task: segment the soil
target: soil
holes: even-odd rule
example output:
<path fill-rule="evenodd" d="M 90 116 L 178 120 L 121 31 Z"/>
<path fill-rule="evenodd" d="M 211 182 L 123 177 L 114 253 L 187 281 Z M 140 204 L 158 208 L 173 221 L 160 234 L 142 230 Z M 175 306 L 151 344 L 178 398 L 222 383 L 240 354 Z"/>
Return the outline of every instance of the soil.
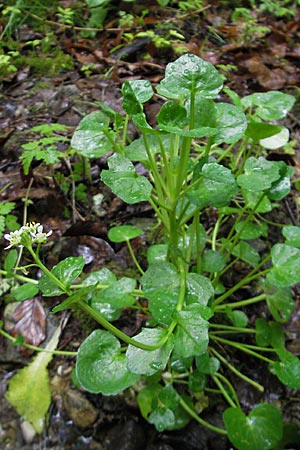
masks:
<path fill-rule="evenodd" d="M 83 254 L 88 262 L 88 270 L 96 270 L 105 266 L 123 274 L 133 270 L 126 248 L 121 245 L 112 246 L 107 239 L 107 228 L 113 224 L 130 223 L 141 226 L 145 231 L 154 221 L 153 213 L 146 204 L 130 206 L 115 198 L 99 179 L 99 173 L 105 165 L 105 157 L 91 162 L 91 179 L 82 180 L 88 187 L 86 200 L 73 202 L 53 179 L 48 167 L 35 163 L 28 176 L 24 176 L 20 163 L 21 147 L 32 136 L 28 132 L 33 126 L 55 122 L 69 126 L 66 136 L 71 136 L 74 129 L 84 115 L 98 109 L 95 102 L 100 101 L 122 112 L 120 86 L 125 79 L 148 78 L 154 85 L 162 78 L 166 63 L 176 57 L 170 48 L 160 52 L 148 39 L 122 49 L 127 55 L 121 60 L 116 59 L 119 54 L 108 55 L 108 50 L 114 47 L 119 37 L 118 33 L 107 31 L 92 39 L 78 38 L 74 40 L 67 34 L 59 41 L 63 52 L 72 56 L 74 69 L 59 71 L 50 77 L 24 69 L 3 83 L 3 91 L 0 100 L 0 189 L 1 201 L 13 201 L 21 224 L 26 193 L 29 185 L 31 203 L 28 208 L 28 220 L 45 224 L 45 228 L 54 230 L 50 242 L 42 256 L 50 267 L 66 256 Z M 0 447 L 4 450 L 34 449 L 61 450 L 88 448 L 92 450 L 222 450 L 233 448 L 226 438 L 220 437 L 192 421 L 185 429 L 159 433 L 140 417 L 133 390 L 118 396 L 110 397 L 89 394 L 74 387 L 70 377 L 73 367 L 71 358 L 57 357 L 49 365 L 53 399 L 43 436 L 35 435 L 28 424 L 23 422 L 4 397 L 8 381 L 20 367 L 25 366 L 32 356 L 0 337 Z M 275 21 L 267 15 L 258 18 L 272 30 L 264 37 L 245 42 L 241 38 L 241 24 L 232 24 L 227 12 L 220 6 L 209 8 L 204 16 L 192 15 L 176 22 L 188 45 L 188 50 L 221 67 L 230 64 L 238 68 L 229 73 L 227 85 L 241 96 L 256 92 L 277 89 L 296 94 L 300 79 L 298 38 L 300 34 L 300 18 L 289 22 L 281 20 Z M 274 401 L 281 405 L 286 419 L 300 425 L 300 393 L 288 391 L 266 369 L 249 360 L 243 360 L 240 354 L 231 354 L 238 368 L 243 366 L 245 373 L 254 378 L 264 379 L 265 394 L 260 394 L 237 379 L 232 379 L 240 398 L 242 407 L 246 410 L 261 400 Z M 76 314 L 68 318 L 60 340 L 60 349 L 75 351 L 94 326 L 92 322 Z M 296 309 L 286 329 L 289 336 L 288 344 L 293 353 L 299 355 L 300 312 Z M 281 213 L 289 223 L 299 223 L 298 206 L 298 191 L 294 190 L 282 206 Z M 134 335 L 141 325 L 138 317 L 125 312 L 117 325 L 129 335 Z M 222 404 L 213 400 L 203 417 L 210 422 L 221 426 Z M 299 106 L 287 117 L 292 139 L 299 143 Z M 297 143 L 289 155 L 276 153 L 277 158 L 287 159 L 299 171 L 299 148 Z M 132 243 L 141 259 L 151 235 L 137 239 Z M 158 99 L 147 106 L 147 117 L 153 123 L 160 105 Z M 56 316 L 47 315 L 46 338 L 58 324 Z M 79 69 L 88 62 L 97 64 L 97 72 L 87 76 Z M 160 9 L 155 21 L 174 19 L 174 12 Z M 68 164 L 63 160 L 54 169 L 68 175 Z M 151 57 L 146 62 L 140 59 L 146 47 Z M 214 39 L 212 27 L 223 40 Z M 24 41 L 29 29 L 25 27 L 22 31 Z M 1 309 L 6 320 L 3 303 Z M 292 395 L 297 401 L 290 401 Z"/>

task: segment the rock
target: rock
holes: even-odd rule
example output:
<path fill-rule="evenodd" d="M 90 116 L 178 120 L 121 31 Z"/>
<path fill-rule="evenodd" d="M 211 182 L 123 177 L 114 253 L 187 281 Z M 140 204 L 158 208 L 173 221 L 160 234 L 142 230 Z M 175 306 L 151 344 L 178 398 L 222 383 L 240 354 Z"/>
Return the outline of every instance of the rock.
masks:
<path fill-rule="evenodd" d="M 94 423 L 96 419 L 98 414 L 96 408 L 87 400 L 83 394 L 78 391 L 74 390 L 70 390 L 66 392 L 63 398 L 63 404 L 68 415 L 75 425 L 82 429 L 86 429 Z"/>

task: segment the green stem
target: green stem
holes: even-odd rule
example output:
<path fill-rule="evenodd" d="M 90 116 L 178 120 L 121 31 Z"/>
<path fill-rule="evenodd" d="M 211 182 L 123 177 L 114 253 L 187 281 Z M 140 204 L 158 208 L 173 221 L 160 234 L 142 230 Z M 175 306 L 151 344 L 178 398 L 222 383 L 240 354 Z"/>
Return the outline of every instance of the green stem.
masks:
<path fill-rule="evenodd" d="M 179 397 L 179 402 L 180 404 L 187 413 L 200 424 L 205 427 L 216 433 L 220 434 L 227 435 L 227 431 L 223 429 L 212 425 L 200 417 L 198 415 L 183 399 L 177 392 L 177 394 Z"/>
<path fill-rule="evenodd" d="M 65 284 L 58 279 L 42 262 L 38 256 L 34 251 L 30 245 L 26 247 L 29 252 L 33 258 L 35 262 L 46 275 L 60 288 L 62 292 L 66 293 L 67 295 L 71 295 L 71 290 L 65 286 Z"/>
<path fill-rule="evenodd" d="M 239 402 L 235 391 L 229 380 L 222 375 L 218 373 L 217 373 L 213 375 L 212 376 L 211 374 L 212 378 L 217 385 L 222 394 L 229 404 L 230 406 L 235 407 L 239 407 Z M 235 403 L 224 388 L 220 380 L 220 379 L 228 386 L 235 399 Z"/>
<path fill-rule="evenodd" d="M 257 331 L 248 328 L 234 327 L 234 326 L 218 324 L 212 324 L 211 322 L 210 327 L 211 328 L 215 328 L 219 329 L 226 330 L 229 332 L 233 332 L 234 331 L 241 333 L 248 333 L 255 334 L 256 332 Z"/>
<path fill-rule="evenodd" d="M 141 274 L 144 275 L 144 272 L 136 258 L 136 257 L 132 248 L 131 244 L 129 240 L 126 241 L 128 248 L 129 252 L 134 263 Z"/>
<path fill-rule="evenodd" d="M 214 309 L 215 312 L 220 312 L 228 307 L 232 308 L 232 309 L 245 306 L 247 305 L 256 303 L 267 299 L 265 294 L 261 294 L 257 296 L 250 299 L 229 303 L 223 304 L 225 305 L 216 306 Z"/>
<path fill-rule="evenodd" d="M 219 304 L 229 297 L 236 291 L 246 284 L 247 284 L 256 279 L 266 274 L 270 271 L 270 268 L 264 270 L 260 272 L 256 273 L 258 269 L 262 266 L 269 260 L 271 256 L 269 254 L 265 259 L 260 262 L 257 267 L 250 272 L 250 273 L 234 286 L 222 295 L 215 300 L 212 305 L 213 309 Z"/>
<path fill-rule="evenodd" d="M 251 350 L 242 344 L 219 337 L 215 336 L 210 337 L 214 340 L 230 346 L 238 349 L 241 351 L 242 351 L 266 362 L 270 364 L 272 364 L 274 361 L 258 353 Z"/>
<path fill-rule="evenodd" d="M 22 281 L 37 285 L 38 283 L 38 281 L 34 279 L 28 278 L 25 276 L 16 274 L 12 272 L 8 272 L 3 270 L 0 270 L 0 275 L 3 275 L 8 278 L 13 278 Z"/>
<path fill-rule="evenodd" d="M 135 347 L 148 351 L 153 351 L 158 349 L 164 345 L 166 341 L 166 336 L 159 340 L 157 344 L 151 345 L 144 344 L 128 336 L 113 325 L 105 319 L 96 311 L 86 303 L 81 300 L 76 303 L 80 308 L 86 312 L 98 323 L 104 327 L 104 328 L 112 333 L 124 342 Z"/>
<path fill-rule="evenodd" d="M 248 377 L 242 373 L 226 360 L 218 351 L 213 348 L 210 348 L 211 352 L 237 376 L 253 386 L 261 392 L 265 391 L 264 390 L 264 387 Z"/>
<path fill-rule="evenodd" d="M 39 347 L 23 342 L 24 343 L 20 344 L 21 346 L 39 352 L 52 353 L 50 354 L 65 356 L 77 356 L 77 352 L 66 351 L 54 350 L 49 350 Z M 1 334 L 6 338 L 14 343 L 17 341 L 17 338 L 12 337 L 12 336 L 4 331 L 5 330 L 0 329 L 0 334 Z"/>

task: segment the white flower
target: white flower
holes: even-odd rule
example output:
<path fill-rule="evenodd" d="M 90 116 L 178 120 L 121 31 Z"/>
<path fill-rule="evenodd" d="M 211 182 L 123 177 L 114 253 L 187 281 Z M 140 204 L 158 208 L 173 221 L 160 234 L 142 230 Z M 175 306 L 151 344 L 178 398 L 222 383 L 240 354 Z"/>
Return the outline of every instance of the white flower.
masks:
<path fill-rule="evenodd" d="M 16 246 L 21 246 L 22 230 L 22 228 L 20 229 L 4 235 L 4 238 L 8 240 L 10 243 L 6 248 L 5 246 L 5 250 Z"/>
<path fill-rule="evenodd" d="M 43 243 L 47 241 L 47 237 L 52 234 L 52 229 L 47 233 L 43 233 L 43 226 L 39 223 L 31 222 L 20 228 L 20 229 L 10 233 L 11 234 L 5 234 L 3 238 L 7 239 L 11 244 L 4 249 L 8 249 L 17 246 L 26 246 L 35 243 Z"/>

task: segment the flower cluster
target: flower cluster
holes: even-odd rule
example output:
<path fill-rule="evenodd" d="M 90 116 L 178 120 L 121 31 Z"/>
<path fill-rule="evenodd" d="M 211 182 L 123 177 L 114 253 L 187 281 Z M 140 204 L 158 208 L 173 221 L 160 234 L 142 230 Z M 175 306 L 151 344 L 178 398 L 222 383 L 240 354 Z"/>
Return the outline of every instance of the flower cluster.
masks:
<path fill-rule="evenodd" d="M 39 223 L 31 222 L 20 228 L 20 229 L 4 235 L 4 238 L 8 240 L 11 243 L 4 249 L 7 249 L 18 246 L 25 246 L 29 245 L 43 243 L 47 241 L 47 237 L 52 234 L 52 229 L 47 233 L 43 232 L 43 226 Z"/>

